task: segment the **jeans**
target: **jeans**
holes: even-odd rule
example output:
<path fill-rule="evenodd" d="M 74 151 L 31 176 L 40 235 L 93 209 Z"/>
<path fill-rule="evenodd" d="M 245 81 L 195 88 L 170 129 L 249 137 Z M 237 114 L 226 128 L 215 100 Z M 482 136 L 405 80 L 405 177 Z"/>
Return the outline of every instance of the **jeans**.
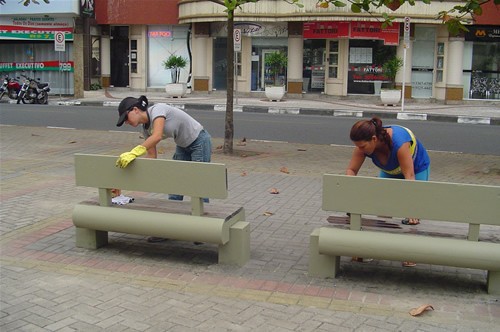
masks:
<path fill-rule="evenodd" d="M 173 160 L 189 161 L 200 162 L 211 162 L 211 154 L 212 148 L 211 137 L 209 133 L 203 129 L 198 136 L 196 140 L 187 147 L 184 148 L 176 145 L 176 150 L 173 156 Z M 183 196 L 179 195 L 171 194 L 169 196 L 169 200 L 183 200 Z M 210 202 L 207 197 L 202 200 L 206 203 Z"/>

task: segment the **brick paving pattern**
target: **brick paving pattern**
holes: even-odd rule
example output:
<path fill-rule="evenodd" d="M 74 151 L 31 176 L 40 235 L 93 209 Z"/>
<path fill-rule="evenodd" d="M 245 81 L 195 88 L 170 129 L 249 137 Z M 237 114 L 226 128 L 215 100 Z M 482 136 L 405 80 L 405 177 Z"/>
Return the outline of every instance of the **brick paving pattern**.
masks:
<path fill-rule="evenodd" d="M 119 154 L 140 142 L 139 133 L 54 129 L 35 127 L 0 126 L 1 151 L 0 234 L 1 265 L 0 331 L 9 331 L 216 331 L 492 331 L 500 324 L 500 297 L 485 293 L 485 271 L 419 264 L 414 268 L 402 268 L 399 262 L 375 261 L 368 263 L 351 263 L 345 258 L 340 277 L 334 280 L 308 277 L 308 255 L 309 235 L 314 228 L 327 224 L 328 213 L 321 210 L 321 175 L 327 172 L 343 174 L 351 153 L 352 147 L 249 141 L 244 146 L 234 145 L 238 155 L 226 156 L 219 149 L 214 152 L 213 161 L 227 164 L 229 172 L 229 202 L 244 206 L 251 226 L 251 260 L 242 268 L 218 265 L 216 251 L 208 244 L 198 246 L 185 242 L 171 241 L 155 244 L 147 243 L 142 236 L 111 233 L 109 245 L 98 250 L 76 249 L 71 218 L 73 206 L 80 201 L 96 196 L 96 190 L 74 186 L 73 153 Z M 457 154 L 431 151 L 432 167 L 431 180 L 500 185 L 500 156 Z M 443 229 L 430 221 L 423 221 L 419 229 L 431 232 L 449 232 L 457 236 L 467 233 L 463 226 Z M 435 308 L 419 317 L 409 316 L 408 311 L 428 302 Z M 484 227 L 480 237 L 500 242 L 500 230 Z M 161 143 L 161 158 L 170 159 L 173 152 L 173 142 Z M 378 174 L 374 167 L 366 163 L 361 175 Z M 269 195 L 270 188 L 278 188 L 279 195 Z M 214 138 L 214 147 L 222 144 L 221 139 Z M 284 166 L 290 173 L 279 171 Z M 125 193 L 133 196 L 143 193 Z"/>

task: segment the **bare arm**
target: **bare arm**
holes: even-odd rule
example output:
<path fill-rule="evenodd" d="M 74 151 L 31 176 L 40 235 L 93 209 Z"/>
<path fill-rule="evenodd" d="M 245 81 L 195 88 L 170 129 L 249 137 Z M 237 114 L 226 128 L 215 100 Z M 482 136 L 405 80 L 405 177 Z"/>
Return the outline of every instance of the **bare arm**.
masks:
<path fill-rule="evenodd" d="M 348 166 L 346 170 L 346 175 L 350 175 L 354 176 L 357 175 L 359 170 L 364 162 L 364 161 L 366 157 L 365 155 L 359 148 L 355 147 L 353 151 L 351 159 Z"/>
<path fill-rule="evenodd" d="M 158 117 L 154 119 L 153 124 L 153 130 L 152 135 L 147 138 L 142 145 L 147 149 L 147 157 L 150 158 L 157 158 L 157 149 L 156 147 L 158 143 L 162 140 L 163 130 L 165 123 L 165 118 L 161 117 Z"/>
<path fill-rule="evenodd" d="M 399 149 L 397 153 L 397 157 L 399 162 L 402 173 L 405 179 L 410 180 L 415 180 L 415 176 L 414 167 L 412 156 L 410 148 L 410 142 L 405 142 Z"/>

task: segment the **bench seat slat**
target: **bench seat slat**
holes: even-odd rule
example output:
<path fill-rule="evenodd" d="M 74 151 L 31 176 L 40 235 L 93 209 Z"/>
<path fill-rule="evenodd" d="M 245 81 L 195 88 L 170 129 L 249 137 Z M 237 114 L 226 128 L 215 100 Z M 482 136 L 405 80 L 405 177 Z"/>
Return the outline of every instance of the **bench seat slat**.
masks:
<path fill-rule="evenodd" d="M 391 260 L 412 261 L 431 264 L 500 271 L 500 244 L 485 242 L 477 242 L 455 239 L 435 237 L 367 231 L 356 231 L 334 228 L 321 227 L 319 233 L 319 241 L 318 246 L 320 254 L 326 254 L 336 256 L 355 256 Z"/>
<path fill-rule="evenodd" d="M 152 235 L 180 240 L 191 241 L 198 241 L 219 244 L 226 244 L 229 240 L 229 228 L 237 221 L 237 218 L 231 222 L 227 222 L 223 219 L 160 212 L 156 212 L 112 207 L 105 207 L 94 205 L 77 204 L 74 209 L 72 218 L 73 222 L 76 227 L 94 230 L 116 232 L 141 235 Z"/>

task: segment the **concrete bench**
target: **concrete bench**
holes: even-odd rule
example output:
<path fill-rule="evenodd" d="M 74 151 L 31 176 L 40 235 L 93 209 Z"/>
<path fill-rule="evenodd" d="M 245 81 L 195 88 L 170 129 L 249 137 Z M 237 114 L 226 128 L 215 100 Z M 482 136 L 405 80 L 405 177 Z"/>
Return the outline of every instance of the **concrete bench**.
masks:
<path fill-rule="evenodd" d="M 228 197 L 227 169 L 223 164 L 139 158 L 123 169 L 115 167 L 116 156 L 75 154 L 75 174 L 77 186 L 93 187 L 98 188 L 98 200 L 81 202 L 74 207 L 72 219 L 76 229 L 76 246 L 84 248 L 95 249 L 108 244 L 108 232 L 115 232 L 168 238 L 178 240 L 212 243 L 218 245 L 218 263 L 244 265 L 249 259 L 250 253 L 249 232 L 249 223 L 245 221 L 244 207 L 213 203 L 204 204 L 203 198 L 223 199 Z M 169 201 L 166 197 L 162 199 L 140 195 L 131 204 L 119 205 L 112 204 L 111 192 L 112 188 L 149 193 L 189 195 L 191 201 Z"/>
<path fill-rule="evenodd" d="M 341 229 L 333 227 L 321 227 L 314 230 L 310 236 L 310 251 L 309 272 L 311 276 L 328 277 L 336 277 L 340 267 L 340 256 L 357 257 L 367 257 L 388 260 L 411 261 L 439 265 L 488 270 L 487 289 L 489 293 L 500 294 L 500 243 L 479 241 L 480 225 L 500 226 L 500 187 L 494 186 L 452 183 L 413 181 L 356 176 L 334 175 L 326 174 L 323 178 L 323 210 L 350 213 L 350 229 Z M 385 231 L 371 231 L 361 230 L 362 215 L 387 216 L 404 218 L 412 217 L 442 222 L 468 223 L 468 234 L 460 238 L 440 237 L 417 234 L 401 234 Z"/>

